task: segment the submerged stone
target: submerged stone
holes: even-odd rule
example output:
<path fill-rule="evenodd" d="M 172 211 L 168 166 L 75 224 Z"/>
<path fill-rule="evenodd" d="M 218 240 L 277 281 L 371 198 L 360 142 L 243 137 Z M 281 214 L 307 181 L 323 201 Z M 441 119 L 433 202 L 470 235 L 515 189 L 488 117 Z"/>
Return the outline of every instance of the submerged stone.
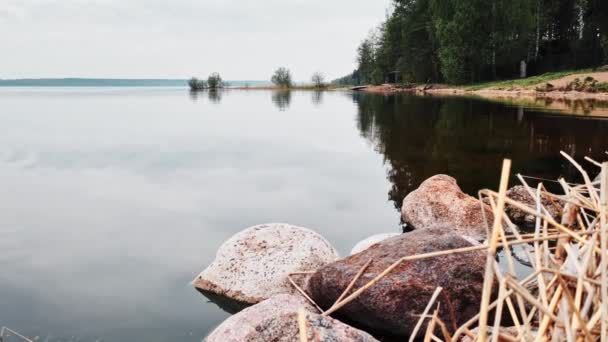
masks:
<path fill-rule="evenodd" d="M 362 251 L 379 242 L 387 239 L 393 237 L 400 235 L 400 233 L 385 233 L 381 234 L 377 234 L 369 237 L 357 243 L 352 249 L 350 253 L 350 255 L 356 254 Z"/>

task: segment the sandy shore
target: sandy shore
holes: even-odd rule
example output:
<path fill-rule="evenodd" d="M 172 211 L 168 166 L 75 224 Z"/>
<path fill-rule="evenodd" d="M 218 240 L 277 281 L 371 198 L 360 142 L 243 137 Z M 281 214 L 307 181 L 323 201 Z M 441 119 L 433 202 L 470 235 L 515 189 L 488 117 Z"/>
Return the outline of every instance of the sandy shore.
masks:
<path fill-rule="evenodd" d="M 590 99 L 604 101 L 608 101 L 608 92 L 599 93 L 595 93 L 575 91 L 561 91 L 559 90 L 547 92 L 535 90 L 537 87 L 545 84 L 539 84 L 528 87 L 512 88 L 507 89 L 499 88 L 488 88 L 477 90 L 468 90 L 463 87 L 450 86 L 441 84 L 435 84 L 422 86 L 418 86 L 413 88 L 401 88 L 388 84 L 376 86 L 369 86 L 360 90 L 365 92 L 380 93 L 389 93 L 406 92 L 420 94 L 453 95 L 474 95 L 487 98 L 548 98 L 556 100 L 585 100 Z M 593 73 L 576 74 L 567 76 L 547 82 L 557 89 L 564 88 L 571 82 L 577 78 L 582 80 L 586 77 L 592 77 L 599 82 L 608 82 L 608 72 L 591 72 Z"/>

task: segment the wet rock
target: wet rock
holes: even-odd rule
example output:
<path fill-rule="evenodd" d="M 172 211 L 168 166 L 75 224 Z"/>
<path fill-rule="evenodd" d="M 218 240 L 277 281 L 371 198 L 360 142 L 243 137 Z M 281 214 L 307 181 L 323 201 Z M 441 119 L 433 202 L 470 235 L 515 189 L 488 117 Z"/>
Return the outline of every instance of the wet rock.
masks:
<path fill-rule="evenodd" d="M 254 304 L 279 293 L 295 293 L 286 276 L 291 272 L 314 271 L 320 267 L 336 260 L 338 255 L 335 249 L 321 236 L 311 230 L 286 224 L 265 224 L 248 228 L 235 235 L 223 244 L 218 251 L 215 260 L 193 282 L 195 288 L 204 293 L 208 292 L 235 300 L 243 303 Z"/>
<path fill-rule="evenodd" d="M 440 317 L 451 329 L 454 321 L 459 325 L 474 316 L 478 311 L 480 304 L 485 266 L 485 254 L 480 251 L 470 252 L 411 261 L 402 263 L 376 284 L 364 292 L 356 299 L 339 310 L 336 315 L 367 331 L 384 335 L 409 336 L 437 286 L 444 287 L 438 300 L 441 304 Z M 329 308 L 340 295 L 365 263 L 372 259 L 372 263 L 355 285 L 357 289 L 371 280 L 396 261 L 405 256 L 472 246 L 470 242 L 454 232 L 451 227 L 431 227 L 423 230 L 418 230 L 382 241 L 361 252 L 323 267 L 311 276 L 307 290 L 315 301 L 324 309 Z"/>
<path fill-rule="evenodd" d="M 462 192 L 455 179 L 446 175 L 436 175 L 423 182 L 418 189 L 407 195 L 403 202 L 401 212 L 403 221 L 409 226 L 415 229 L 422 229 L 439 225 L 452 227 L 455 232 L 472 237 L 481 241 L 487 237 L 486 224 L 491 225 L 493 215 L 490 207 L 482 203 L 477 199 Z M 485 210 L 485 219 L 482 211 Z"/>
<path fill-rule="evenodd" d="M 317 314 L 308 302 L 300 296 L 281 294 L 246 309 L 226 320 L 207 337 L 206 342 L 264 342 L 268 341 L 285 342 L 299 342 L 298 312 L 301 308 L 305 308 L 308 341 L 347 341 L 370 342 L 378 341 L 370 335 L 347 325 L 335 319 Z"/>
<path fill-rule="evenodd" d="M 356 254 L 362 251 L 379 242 L 395 236 L 402 235 L 399 233 L 384 233 L 382 234 L 377 234 L 369 237 L 357 243 L 352 249 L 350 253 L 350 255 Z"/>
<path fill-rule="evenodd" d="M 535 210 L 536 208 L 536 201 L 528 192 L 524 186 L 515 186 L 508 190 L 506 196 L 511 199 L 527 206 Z M 534 225 L 536 218 L 534 215 L 530 215 L 515 207 L 507 204 L 505 207 L 505 211 L 511 221 L 517 225 Z M 562 214 L 564 207 L 564 202 L 556 199 L 545 194 L 541 194 L 541 204 L 547 209 L 550 214 L 557 222 L 561 221 Z"/>

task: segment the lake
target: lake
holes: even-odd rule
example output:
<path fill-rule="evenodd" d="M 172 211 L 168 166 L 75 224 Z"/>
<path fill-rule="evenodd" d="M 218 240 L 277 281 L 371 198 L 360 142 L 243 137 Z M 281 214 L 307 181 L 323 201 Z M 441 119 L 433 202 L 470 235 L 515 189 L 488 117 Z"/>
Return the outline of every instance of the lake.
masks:
<path fill-rule="evenodd" d="M 481 187 L 497 188 L 502 158 L 513 158 L 513 171 L 540 178 L 576 177 L 576 171 L 558 154 L 561 149 L 581 159 L 586 155 L 603 161 L 608 144 L 608 120 L 582 115 L 562 115 L 549 110 L 464 98 L 445 98 L 324 92 L 231 91 L 191 94 L 184 88 L 4 88 L 0 89 L 0 275 L 0 324 L 44 341 L 199 341 L 228 315 L 193 289 L 189 282 L 210 263 L 221 243 L 242 229 L 259 223 L 286 222 L 317 230 L 345 256 L 356 242 L 372 234 L 401 231 L 398 208 L 403 198 L 428 177 L 442 172 L 454 176 L 465 191 L 474 195 Z"/>

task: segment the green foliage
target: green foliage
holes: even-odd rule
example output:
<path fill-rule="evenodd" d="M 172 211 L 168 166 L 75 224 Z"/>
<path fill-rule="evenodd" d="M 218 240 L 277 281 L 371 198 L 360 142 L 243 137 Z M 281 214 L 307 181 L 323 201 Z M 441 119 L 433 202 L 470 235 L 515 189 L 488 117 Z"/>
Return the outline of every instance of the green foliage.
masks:
<path fill-rule="evenodd" d="M 580 78 L 575 78 L 571 83 L 567 84 L 565 88 L 560 90 L 568 91 L 572 90 L 582 92 L 589 92 L 593 93 L 600 92 L 608 92 L 608 83 L 604 82 L 600 82 L 592 77 L 588 76 L 583 80 L 581 82 Z"/>
<path fill-rule="evenodd" d="M 573 70 L 566 71 L 546 73 L 541 75 L 522 79 L 504 80 L 505 81 L 486 82 L 480 83 L 468 86 L 464 89 L 469 90 L 477 90 L 489 88 L 496 89 L 508 89 L 515 88 L 528 87 L 543 84 L 551 81 L 557 79 L 574 74 L 587 72 L 591 72 L 591 69 L 585 69 L 587 70 L 571 71 Z"/>
<path fill-rule="evenodd" d="M 358 49 L 358 54 L 357 59 L 359 67 L 358 70 L 359 70 L 360 80 L 362 84 L 371 83 L 373 79 L 373 75 L 375 68 L 376 63 L 375 56 L 375 39 L 373 35 L 370 35 L 370 37 L 366 38 L 360 45 Z"/>
<path fill-rule="evenodd" d="M 608 92 L 608 82 L 601 82 L 596 85 L 597 92 Z"/>
<path fill-rule="evenodd" d="M 549 71 L 598 66 L 608 61 L 608 1 L 604 0 L 393 0 L 393 10 L 384 22 L 366 38 L 362 41 L 357 50 L 358 76 L 357 81 L 362 84 L 390 82 L 446 82 L 456 84 L 463 84 L 501 78 L 512 78 L 518 76 L 520 61 L 526 61 L 531 75 Z"/>
<path fill-rule="evenodd" d="M 360 85 L 361 83 L 360 81 L 359 70 L 354 70 L 353 73 L 347 75 L 343 77 L 333 80 L 331 83 L 335 85 L 342 86 L 349 86 Z"/>
<path fill-rule="evenodd" d="M 221 76 L 220 77 L 219 73 L 212 73 L 208 78 L 207 83 L 208 87 L 212 89 L 215 89 L 220 88 L 223 86 L 223 82 Z"/>
<path fill-rule="evenodd" d="M 188 84 L 191 90 L 193 91 L 197 90 L 201 90 L 207 88 L 207 84 L 206 81 L 202 80 L 197 79 L 199 78 L 193 77 L 188 81 Z"/>
<path fill-rule="evenodd" d="M 276 70 L 271 78 L 272 83 L 276 85 L 276 86 L 288 88 L 292 86 L 292 77 L 290 72 L 288 68 L 281 67 Z"/>

